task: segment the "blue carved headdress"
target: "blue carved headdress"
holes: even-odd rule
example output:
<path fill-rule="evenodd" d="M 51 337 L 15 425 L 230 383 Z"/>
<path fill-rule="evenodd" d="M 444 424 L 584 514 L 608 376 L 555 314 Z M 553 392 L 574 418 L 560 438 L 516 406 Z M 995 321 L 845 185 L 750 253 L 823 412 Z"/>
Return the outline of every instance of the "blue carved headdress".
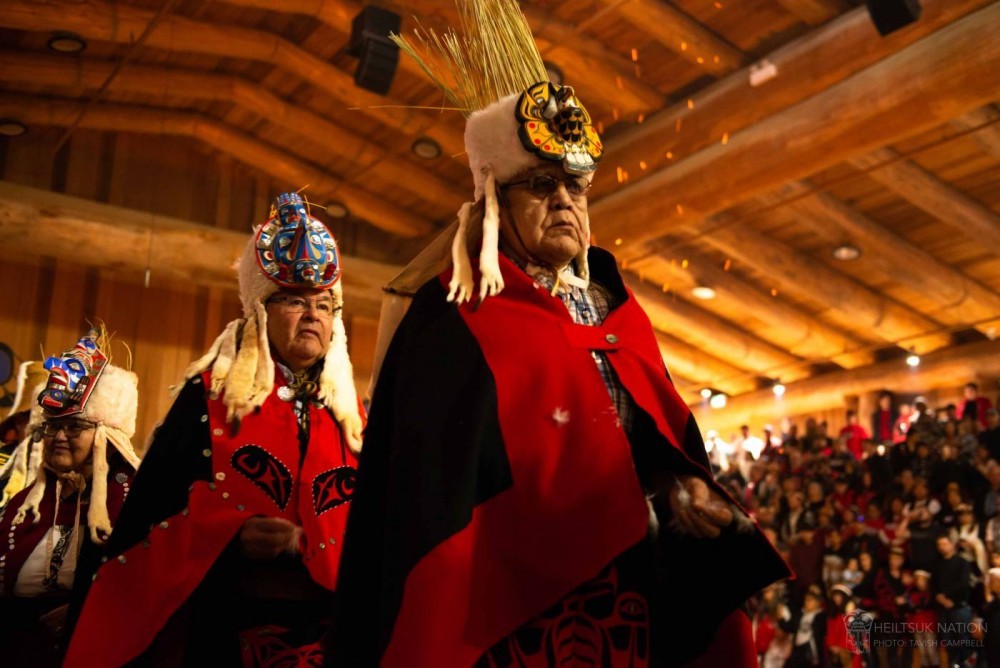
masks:
<path fill-rule="evenodd" d="M 324 224 L 310 216 L 301 197 L 295 193 L 283 193 L 276 198 L 268 219 L 256 233 L 255 244 L 257 261 L 264 274 L 271 280 L 284 288 L 314 288 L 323 289 L 331 287 L 340 278 L 340 260 L 336 240 Z"/>

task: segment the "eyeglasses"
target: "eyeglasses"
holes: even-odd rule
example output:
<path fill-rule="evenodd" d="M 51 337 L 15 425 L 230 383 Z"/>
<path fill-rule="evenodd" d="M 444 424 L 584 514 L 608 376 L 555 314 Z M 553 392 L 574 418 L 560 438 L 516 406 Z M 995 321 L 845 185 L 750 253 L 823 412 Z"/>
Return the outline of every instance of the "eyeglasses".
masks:
<path fill-rule="evenodd" d="M 69 421 L 48 421 L 44 422 L 41 428 L 42 435 L 47 438 L 51 438 L 56 436 L 61 431 L 69 438 L 74 438 L 79 436 L 82 432 L 97 427 L 96 423 L 83 420 L 73 420 Z"/>
<path fill-rule="evenodd" d="M 267 304 L 275 304 L 283 311 L 287 313 L 294 314 L 304 313 L 313 308 L 321 317 L 332 317 L 334 313 L 340 310 L 340 307 L 335 307 L 332 299 L 318 299 L 312 300 L 304 297 L 294 296 L 276 296 L 267 300 Z"/>
<path fill-rule="evenodd" d="M 528 179 L 503 184 L 504 188 L 526 185 L 531 193 L 540 198 L 546 198 L 556 191 L 560 183 L 564 184 L 569 195 L 574 198 L 585 196 L 591 188 L 591 183 L 587 178 L 580 176 L 567 176 L 563 178 L 557 178 L 549 174 L 540 173 L 531 175 Z"/>

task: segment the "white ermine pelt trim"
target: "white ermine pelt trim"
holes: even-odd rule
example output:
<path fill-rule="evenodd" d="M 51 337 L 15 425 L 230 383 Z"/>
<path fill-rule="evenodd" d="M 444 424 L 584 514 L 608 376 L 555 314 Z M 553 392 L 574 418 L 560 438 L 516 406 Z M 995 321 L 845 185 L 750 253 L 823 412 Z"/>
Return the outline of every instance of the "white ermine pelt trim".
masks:
<path fill-rule="evenodd" d="M 256 314 L 247 319 L 244 325 L 234 363 L 223 386 L 224 392 L 223 401 L 227 408 L 227 422 L 241 418 L 252 410 L 251 402 L 254 392 L 253 384 L 256 377 L 257 367 L 259 359 L 258 337 L 259 333 Z"/>
<path fill-rule="evenodd" d="M 320 380 L 319 397 L 323 404 L 330 408 L 342 429 L 343 436 L 350 450 L 356 455 L 361 452 L 363 423 L 359 413 L 358 400 L 353 375 L 353 369 L 348 355 L 346 331 L 339 311 L 332 324 L 332 339 L 325 358 Z"/>
<path fill-rule="evenodd" d="M 110 535 L 112 528 L 107 508 L 108 472 L 107 448 L 108 438 L 106 429 L 103 424 L 98 424 L 95 431 L 92 456 L 93 464 L 91 500 L 87 515 L 90 538 L 95 544 L 103 544 L 102 540 L 97 532 L 103 531 L 106 536 Z"/>
<path fill-rule="evenodd" d="M 468 242 L 468 233 L 471 215 L 475 203 L 467 202 L 461 206 L 458 215 L 459 225 L 452 243 L 451 254 L 452 252 L 453 273 L 449 285 L 449 292 L 446 300 L 460 304 L 471 299 L 473 288 L 473 278 L 471 264 L 467 246 Z"/>
<path fill-rule="evenodd" d="M 648 536 L 654 540 L 658 538 L 660 526 L 652 500 L 653 496 L 646 496 L 646 501 L 649 513 L 648 528 Z"/>
<path fill-rule="evenodd" d="M 189 380 L 211 368 L 213 372 L 211 379 L 211 393 L 216 396 L 221 393 L 224 382 L 232 365 L 236 349 L 236 336 L 244 319 L 236 319 L 227 324 L 223 331 L 215 340 L 207 352 L 200 358 L 191 363 L 186 370 L 184 376 L 185 380 Z M 182 385 L 177 385 L 175 393 L 180 391 Z"/>
<path fill-rule="evenodd" d="M 14 525 L 20 524 L 26 519 L 28 511 L 34 514 L 33 523 L 38 523 L 40 516 L 38 510 L 41 501 L 44 495 L 46 486 L 46 477 L 44 467 L 39 466 L 36 475 L 35 482 L 21 506 L 18 510 L 13 520 Z"/>
<path fill-rule="evenodd" d="M 486 168 L 485 193 L 485 208 L 483 220 L 483 236 L 480 253 L 480 262 L 479 267 L 481 275 L 479 298 L 481 303 L 488 296 L 495 296 L 503 289 L 504 285 L 499 265 L 498 254 L 500 221 L 496 179 L 493 169 L 488 166 Z"/>
<path fill-rule="evenodd" d="M 25 486 L 27 481 L 29 452 L 32 443 L 30 435 L 20 442 L 8 460 L 0 469 L 0 477 L 9 473 L 8 479 L 0 496 L 0 506 L 6 505 L 13 496 Z"/>
<path fill-rule="evenodd" d="M 266 307 L 262 302 L 258 302 L 255 307 L 258 330 L 258 334 L 256 342 L 258 358 L 251 396 L 249 401 L 251 410 L 260 407 L 271 393 L 274 387 L 275 369 L 274 363 L 270 352 L 267 334 L 267 316 Z"/>
<path fill-rule="evenodd" d="M 575 257 L 576 273 L 577 277 L 589 284 L 590 273 L 589 272 L 588 252 L 590 245 L 590 236 L 591 238 L 589 212 L 585 214 L 583 236 L 580 253 Z"/>

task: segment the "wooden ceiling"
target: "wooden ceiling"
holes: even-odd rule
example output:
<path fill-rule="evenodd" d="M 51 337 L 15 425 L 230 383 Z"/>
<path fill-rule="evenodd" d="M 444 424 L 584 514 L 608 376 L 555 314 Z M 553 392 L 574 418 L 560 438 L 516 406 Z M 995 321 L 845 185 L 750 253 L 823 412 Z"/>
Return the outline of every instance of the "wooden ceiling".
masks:
<path fill-rule="evenodd" d="M 541 0 L 522 3 L 545 59 L 565 73 L 601 129 L 607 150 L 590 202 L 596 242 L 615 251 L 659 333 L 663 353 L 679 385 L 691 396 L 704 385 L 734 394 L 843 369 L 858 369 L 906 355 L 992 340 L 1000 330 L 1000 59 L 1000 2 L 984 0 L 925 0 L 918 23 L 882 38 L 857 0 Z M 345 52 L 352 19 L 363 5 L 353 0 L 5 0 L 0 17 L 0 115 L 37 127 L 168 136 L 238 162 L 291 190 L 308 182 L 313 200 L 343 202 L 352 216 L 397 242 L 377 259 L 400 265 L 450 221 L 471 190 L 459 115 L 411 108 L 443 104 L 442 97 L 405 57 L 387 97 L 362 90 L 352 83 L 357 60 Z M 433 29 L 458 22 L 449 0 L 386 1 L 377 3 Z M 88 43 L 78 55 L 53 53 L 46 42 L 59 31 L 75 32 Z M 438 142 L 443 155 L 429 161 L 414 156 L 410 145 L 421 136 Z M 778 73 L 760 86 L 751 86 L 749 73 L 766 59 Z M 862 252 L 854 261 L 835 260 L 832 249 L 848 243 Z M 696 286 L 712 287 L 715 299 L 700 301 L 690 292 Z"/>

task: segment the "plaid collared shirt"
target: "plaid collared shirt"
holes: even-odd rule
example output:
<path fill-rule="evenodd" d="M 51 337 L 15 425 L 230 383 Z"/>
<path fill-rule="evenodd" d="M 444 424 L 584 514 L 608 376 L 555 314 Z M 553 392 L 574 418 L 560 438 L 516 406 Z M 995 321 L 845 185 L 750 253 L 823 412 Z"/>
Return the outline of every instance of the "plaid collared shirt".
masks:
<path fill-rule="evenodd" d="M 556 294 L 567 308 L 573 321 L 577 324 L 596 326 L 602 324 L 612 307 L 610 294 L 601 286 L 591 281 L 587 290 L 560 281 Z M 630 433 L 633 420 L 634 404 L 631 397 L 622 385 L 609 361 L 604 351 L 591 351 L 617 414 L 626 433 Z M 526 270 L 536 282 L 551 293 L 554 280 L 548 272 L 542 271 L 532 274 Z M 575 275 L 571 264 L 564 272 Z"/>

